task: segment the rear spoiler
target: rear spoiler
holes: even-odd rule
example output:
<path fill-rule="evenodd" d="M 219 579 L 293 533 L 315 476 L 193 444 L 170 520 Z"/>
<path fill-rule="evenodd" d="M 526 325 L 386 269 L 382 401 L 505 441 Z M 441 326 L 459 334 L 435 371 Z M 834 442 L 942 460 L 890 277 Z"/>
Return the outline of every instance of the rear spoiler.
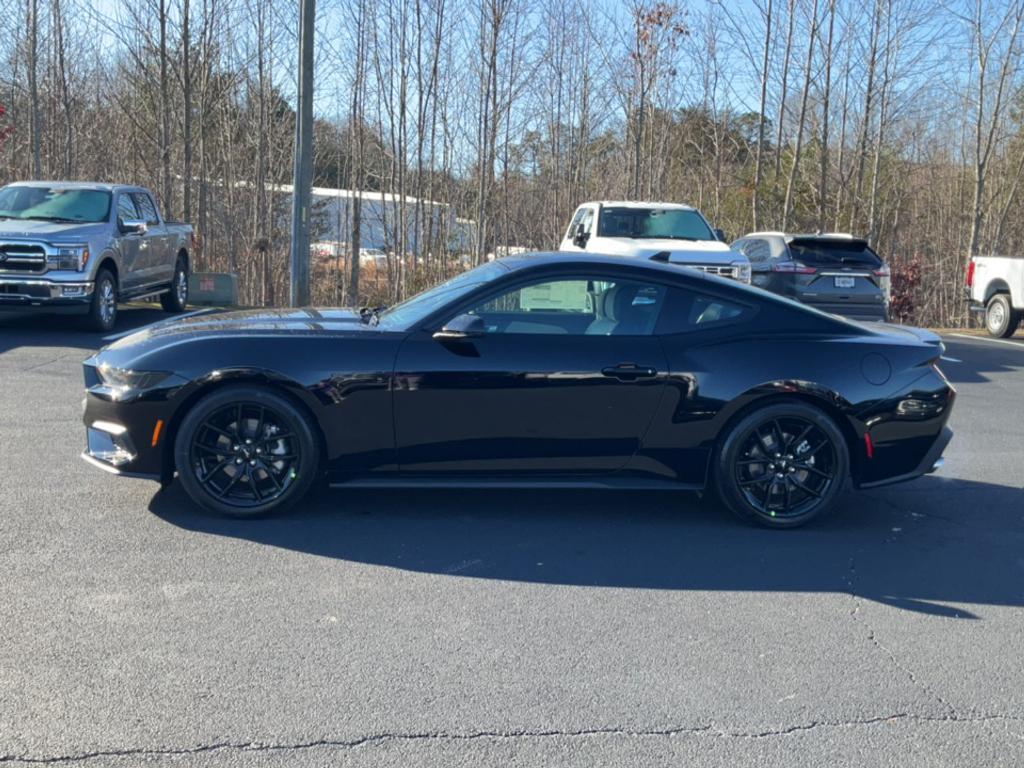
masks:
<path fill-rule="evenodd" d="M 789 245 L 802 246 L 813 246 L 825 244 L 833 244 L 842 246 L 851 249 L 870 249 L 867 240 L 860 238 L 842 238 L 822 236 L 803 236 L 801 237 L 796 237 L 789 241 Z"/>

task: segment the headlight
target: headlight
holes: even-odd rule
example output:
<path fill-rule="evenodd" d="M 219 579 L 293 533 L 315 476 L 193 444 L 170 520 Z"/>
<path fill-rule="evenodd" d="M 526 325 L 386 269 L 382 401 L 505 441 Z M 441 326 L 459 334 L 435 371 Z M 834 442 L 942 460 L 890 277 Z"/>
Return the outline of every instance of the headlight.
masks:
<path fill-rule="evenodd" d="M 154 386 L 170 376 L 169 372 L 134 371 L 129 369 L 117 368 L 107 365 L 102 365 L 95 369 L 102 384 L 108 387 L 124 390 L 144 390 Z"/>
<path fill-rule="evenodd" d="M 59 253 L 47 257 L 47 263 L 50 268 L 65 271 L 83 271 L 88 263 L 89 259 L 89 251 L 88 246 L 62 246 L 57 249 Z"/>
<path fill-rule="evenodd" d="M 731 263 L 736 270 L 736 279 L 743 283 L 750 284 L 752 277 L 752 271 L 749 261 L 743 260 L 738 260 Z"/>

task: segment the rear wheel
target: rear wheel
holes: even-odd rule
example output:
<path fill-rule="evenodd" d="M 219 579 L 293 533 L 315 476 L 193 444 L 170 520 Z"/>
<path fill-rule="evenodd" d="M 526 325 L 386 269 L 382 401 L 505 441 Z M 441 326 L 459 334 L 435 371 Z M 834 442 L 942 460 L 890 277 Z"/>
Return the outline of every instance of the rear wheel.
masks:
<path fill-rule="evenodd" d="M 1001 293 L 993 296 L 987 304 L 985 318 L 987 331 L 992 336 L 998 338 L 1007 338 L 1013 336 L 1020 323 L 1021 313 L 1013 308 L 1008 294 Z"/>
<path fill-rule="evenodd" d="M 830 508 L 845 485 L 848 474 L 849 458 L 845 439 L 833 421 L 819 409 L 801 402 L 771 404 L 757 409 L 739 421 L 728 433 L 718 453 L 715 468 L 715 481 L 719 495 L 725 504 L 741 518 L 775 528 L 789 528 L 803 524 Z"/>
<path fill-rule="evenodd" d="M 186 309 L 189 291 L 187 261 L 179 256 L 176 263 L 170 290 L 160 296 L 161 304 L 165 311 L 173 313 L 181 313 Z"/>
<path fill-rule="evenodd" d="M 299 501 L 312 485 L 319 467 L 318 445 L 308 419 L 300 409 L 270 389 L 256 386 L 240 385 L 218 390 L 201 400 L 188 412 L 179 428 L 175 442 L 175 463 L 183 485 L 194 502 L 215 513 L 235 517 L 254 517 L 281 510 Z"/>
<path fill-rule="evenodd" d="M 112 272 L 105 268 L 101 268 L 95 277 L 94 288 L 87 319 L 88 324 L 93 330 L 101 332 L 109 332 L 115 327 L 117 316 L 117 282 Z"/>

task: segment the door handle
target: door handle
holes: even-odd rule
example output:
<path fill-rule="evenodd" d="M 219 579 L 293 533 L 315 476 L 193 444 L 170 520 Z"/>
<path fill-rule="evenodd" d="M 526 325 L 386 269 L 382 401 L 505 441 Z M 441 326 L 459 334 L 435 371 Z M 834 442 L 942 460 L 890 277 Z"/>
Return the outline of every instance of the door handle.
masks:
<path fill-rule="evenodd" d="M 638 366 L 633 363 L 622 363 L 615 366 L 603 368 L 601 373 L 605 376 L 618 379 L 624 381 L 631 381 L 640 378 L 647 378 L 657 376 L 657 370 L 651 367 Z"/>

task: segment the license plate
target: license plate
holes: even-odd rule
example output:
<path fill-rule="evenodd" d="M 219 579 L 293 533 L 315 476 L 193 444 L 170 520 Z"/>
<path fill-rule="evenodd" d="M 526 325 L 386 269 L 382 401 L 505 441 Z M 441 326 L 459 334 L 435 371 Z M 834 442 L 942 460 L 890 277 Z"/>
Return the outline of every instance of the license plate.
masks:
<path fill-rule="evenodd" d="M 834 284 L 836 288 L 853 288 L 855 285 L 855 277 L 834 277 Z"/>

